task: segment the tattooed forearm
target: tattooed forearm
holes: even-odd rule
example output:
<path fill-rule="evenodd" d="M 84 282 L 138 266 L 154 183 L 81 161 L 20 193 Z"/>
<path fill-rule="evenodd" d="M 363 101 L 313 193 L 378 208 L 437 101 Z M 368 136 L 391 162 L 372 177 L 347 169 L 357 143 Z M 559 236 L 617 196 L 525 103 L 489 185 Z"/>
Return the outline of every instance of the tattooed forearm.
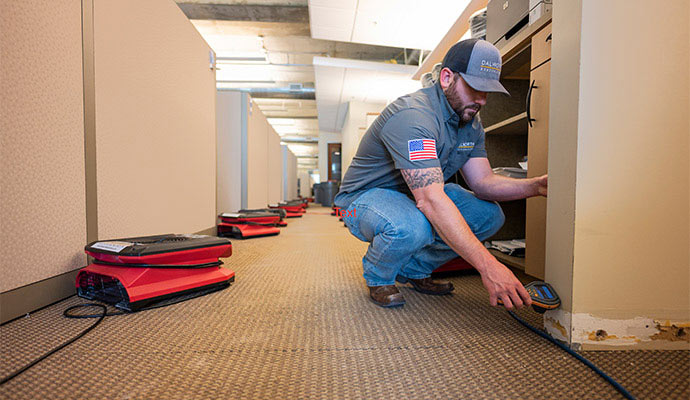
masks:
<path fill-rule="evenodd" d="M 425 187 L 435 183 L 444 184 L 441 168 L 435 167 L 434 168 L 416 169 L 402 169 L 401 173 L 404 179 L 411 190 L 413 190 Z"/>

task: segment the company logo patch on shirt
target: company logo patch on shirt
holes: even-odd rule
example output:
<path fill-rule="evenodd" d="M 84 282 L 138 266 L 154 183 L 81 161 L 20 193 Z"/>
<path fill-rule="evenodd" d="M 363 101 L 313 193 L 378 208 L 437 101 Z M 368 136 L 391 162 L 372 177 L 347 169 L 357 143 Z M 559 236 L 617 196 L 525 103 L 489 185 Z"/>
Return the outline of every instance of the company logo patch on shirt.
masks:
<path fill-rule="evenodd" d="M 431 139 L 416 139 L 414 140 L 409 140 L 408 143 L 409 160 L 412 161 L 437 159 L 436 147 L 435 140 Z"/>
<path fill-rule="evenodd" d="M 474 148 L 475 144 L 474 142 L 463 142 L 459 144 L 457 148 L 459 150 L 470 150 Z"/>

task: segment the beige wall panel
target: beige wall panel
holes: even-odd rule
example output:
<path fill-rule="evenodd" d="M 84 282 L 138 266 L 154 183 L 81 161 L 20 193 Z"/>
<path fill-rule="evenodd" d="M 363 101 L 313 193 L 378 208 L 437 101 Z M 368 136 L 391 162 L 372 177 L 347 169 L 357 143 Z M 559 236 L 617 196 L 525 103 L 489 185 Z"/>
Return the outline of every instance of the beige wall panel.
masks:
<path fill-rule="evenodd" d="M 547 201 L 546 245 L 545 264 L 545 278 L 557 291 L 562 302 L 561 309 L 567 312 L 572 312 L 572 296 L 573 252 L 575 209 L 575 168 L 577 164 L 578 109 L 581 18 L 581 0 L 555 0 L 553 10 L 553 36 L 559 38 L 553 42 L 551 67 L 548 152 L 549 190 Z M 568 329 L 571 323 L 564 321 Z"/>
<path fill-rule="evenodd" d="M 297 182 L 297 159 L 295 155 L 290 151 L 288 151 L 287 170 L 287 174 L 286 172 L 288 182 L 287 199 L 295 199 L 298 197 Z M 308 192 L 302 194 L 303 197 L 308 197 Z"/>
<path fill-rule="evenodd" d="M 268 153 L 267 145 L 268 139 L 268 122 L 257 106 L 253 103 L 250 97 L 248 97 L 247 133 L 247 208 L 263 208 L 267 206 L 268 202 L 268 165 L 267 161 Z"/>
<path fill-rule="evenodd" d="M 209 67 L 209 47 L 175 3 L 169 0 L 116 0 L 95 2 L 94 8 L 97 168 L 99 237 L 103 238 L 176 232 L 180 233 L 201 231 L 215 226 L 216 197 L 215 126 L 215 73 Z"/>
<path fill-rule="evenodd" d="M 268 168 L 268 194 L 267 203 L 275 203 L 283 200 L 282 186 L 283 170 L 283 164 L 282 149 L 280 143 L 280 138 L 278 135 L 270 125 L 268 125 L 267 144 L 268 158 L 267 156 Z"/>
<path fill-rule="evenodd" d="M 241 209 L 241 179 L 242 175 L 241 162 L 241 142 L 242 128 L 241 124 L 242 114 L 242 94 L 239 92 L 219 91 L 217 95 L 217 198 L 217 214 L 225 212 L 233 212 Z"/>
<path fill-rule="evenodd" d="M 573 311 L 611 318 L 631 318 L 639 316 L 690 320 L 690 210 L 689 141 L 688 90 L 690 74 L 688 41 L 678 38 L 688 38 L 688 2 L 684 0 L 664 1 L 663 12 L 650 12 L 648 2 L 583 0 L 582 29 L 576 202 Z M 554 33 L 554 46 L 559 37 Z"/>
<path fill-rule="evenodd" d="M 82 267 L 85 261 L 83 250 L 86 239 L 82 54 L 81 17 L 81 2 L 77 0 L 35 1 L 21 1 L 1 0 L 0 5 L 0 127 L 1 136 L 0 149 L 0 258 L 1 266 L 0 293 Z"/>

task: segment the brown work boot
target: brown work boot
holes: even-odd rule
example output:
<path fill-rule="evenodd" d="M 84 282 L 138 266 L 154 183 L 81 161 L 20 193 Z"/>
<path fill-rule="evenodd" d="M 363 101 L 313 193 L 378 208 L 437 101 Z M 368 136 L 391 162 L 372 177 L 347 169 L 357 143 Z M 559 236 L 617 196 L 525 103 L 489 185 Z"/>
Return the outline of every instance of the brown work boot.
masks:
<path fill-rule="evenodd" d="M 384 286 L 369 286 L 371 300 L 376 304 L 382 307 L 392 307 L 401 306 L 405 304 L 404 298 L 395 285 L 388 285 Z"/>
<path fill-rule="evenodd" d="M 396 275 L 396 281 L 402 283 L 410 283 L 415 290 L 421 293 L 433 295 L 444 295 L 449 293 L 453 291 L 454 287 L 452 283 L 448 282 L 434 282 L 431 277 L 427 277 L 422 279 L 413 279 L 405 277 L 401 275 Z"/>

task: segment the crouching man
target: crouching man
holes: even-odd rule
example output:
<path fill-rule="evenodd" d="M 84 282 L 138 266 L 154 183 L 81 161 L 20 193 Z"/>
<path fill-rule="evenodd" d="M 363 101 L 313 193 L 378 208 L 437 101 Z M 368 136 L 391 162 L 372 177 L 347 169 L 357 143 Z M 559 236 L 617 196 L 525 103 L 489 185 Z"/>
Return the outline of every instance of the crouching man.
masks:
<path fill-rule="evenodd" d="M 399 98 L 384 109 L 365 134 L 342 183 L 334 204 L 344 210 L 344 222 L 354 236 L 371 244 L 363 258 L 364 276 L 373 302 L 383 307 L 401 306 L 406 302 L 394 283 L 410 284 L 418 292 L 434 295 L 449 294 L 453 289 L 452 283 L 435 281 L 430 278 L 431 272 L 446 262 L 460 255 L 478 270 L 489 295 L 490 303 L 495 306 L 500 298 L 507 309 L 531 304 L 530 298 L 523 286 L 509 269 L 495 259 L 481 243 L 494 234 L 504 224 L 504 215 L 495 201 L 515 200 L 547 194 L 547 175 L 530 179 L 513 179 L 493 174 L 484 145 L 485 133 L 477 114 L 486 101 L 488 91 L 509 94 L 499 81 L 501 66 L 500 54 L 494 46 L 484 40 L 470 39 L 455 44 L 445 55 L 437 84 Z M 443 183 L 460 169 L 472 193 L 455 184 Z"/>

